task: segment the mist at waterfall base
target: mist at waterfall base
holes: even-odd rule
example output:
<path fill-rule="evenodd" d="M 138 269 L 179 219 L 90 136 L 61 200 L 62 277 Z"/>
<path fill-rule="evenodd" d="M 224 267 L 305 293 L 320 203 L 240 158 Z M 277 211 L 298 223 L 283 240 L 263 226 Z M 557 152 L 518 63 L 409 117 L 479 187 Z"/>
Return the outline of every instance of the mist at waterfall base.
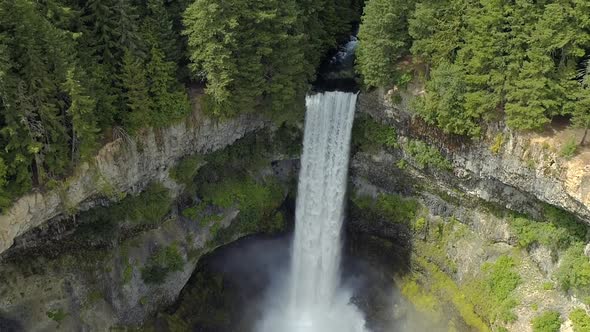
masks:
<path fill-rule="evenodd" d="M 342 287 L 340 278 L 341 245 L 341 232 L 344 215 L 344 202 L 347 180 L 350 139 L 357 95 L 343 92 L 326 92 L 306 97 L 307 108 L 304 137 L 304 147 L 299 178 L 296 209 L 296 218 L 290 270 L 288 274 L 273 286 L 270 290 L 264 316 L 255 329 L 259 332 L 323 332 L 328 331 L 351 332 L 366 332 L 364 316 L 351 301 L 353 290 Z"/>

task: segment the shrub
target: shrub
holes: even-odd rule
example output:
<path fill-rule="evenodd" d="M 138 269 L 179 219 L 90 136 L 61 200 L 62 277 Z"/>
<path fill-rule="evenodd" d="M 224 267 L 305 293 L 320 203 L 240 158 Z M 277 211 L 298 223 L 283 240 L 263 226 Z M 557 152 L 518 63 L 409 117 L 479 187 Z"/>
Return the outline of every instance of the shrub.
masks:
<path fill-rule="evenodd" d="M 286 224 L 284 217 L 284 216 L 280 211 L 276 213 L 275 213 L 270 222 L 266 230 L 271 233 L 279 232 L 285 228 Z"/>
<path fill-rule="evenodd" d="M 375 200 L 369 196 L 364 196 L 354 197 L 353 201 L 358 208 L 371 215 L 369 219 L 378 220 L 383 219 L 393 223 L 400 223 L 410 225 L 413 220 L 415 219 L 419 204 L 415 199 L 405 198 L 396 194 L 392 194 L 380 193 Z"/>
<path fill-rule="evenodd" d="M 560 151 L 561 156 L 567 159 L 571 158 L 575 155 L 578 148 L 578 145 L 574 138 L 570 138 L 569 140 L 565 142 Z"/>
<path fill-rule="evenodd" d="M 187 218 L 192 220 L 196 220 L 198 218 L 199 214 L 198 207 L 196 206 L 188 208 L 187 208 L 182 211 L 182 215 Z"/>
<path fill-rule="evenodd" d="M 504 143 L 504 135 L 501 133 L 499 133 L 495 136 L 493 145 L 490 148 L 491 152 L 496 155 L 499 153 Z"/>
<path fill-rule="evenodd" d="M 555 274 L 556 279 L 561 288 L 565 291 L 572 290 L 579 295 L 588 295 L 587 287 L 590 287 L 590 260 L 584 253 L 584 245 L 581 243 L 576 243 L 566 250 L 562 258 L 558 269 Z"/>
<path fill-rule="evenodd" d="M 61 309 L 48 311 L 46 313 L 47 317 L 58 323 L 58 326 L 60 326 L 62 321 L 66 318 L 69 314 L 64 311 L 64 310 L 60 308 Z"/>
<path fill-rule="evenodd" d="M 511 309 L 516 305 L 516 301 L 511 297 L 512 293 L 520 283 L 521 279 L 519 275 L 515 270 L 516 265 L 514 259 L 508 256 L 500 256 L 493 264 L 487 263 L 482 266 L 483 271 L 487 274 L 486 282 L 487 290 L 498 303 L 499 305 L 495 308 L 498 310 L 500 318 L 505 321 L 511 321 L 510 317 L 512 317 Z"/>
<path fill-rule="evenodd" d="M 273 218 L 277 209 L 282 203 L 284 199 L 284 189 L 275 177 L 266 177 L 253 179 L 252 174 L 259 174 L 258 170 L 269 165 L 271 152 L 278 150 L 290 152 L 289 141 L 295 138 L 298 134 L 294 129 L 285 127 L 275 134 L 285 137 L 280 139 L 280 143 L 268 139 L 268 135 L 251 134 L 240 140 L 239 144 L 234 144 L 223 150 L 215 152 L 207 156 L 207 165 L 200 170 L 196 180 L 200 185 L 196 192 L 203 200 L 204 204 L 215 206 L 218 210 L 230 208 L 235 208 L 239 210 L 238 220 L 232 224 L 232 229 L 227 231 L 216 223 L 212 223 L 210 231 L 222 237 L 230 232 L 245 233 L 256 231 L 263 231 L 272 232 L 277 224 Z M 204 226 L 220 219 L 220 215 L 212 215 L 201 220 Z"/>
<path fill-rule="evenodd" d="M 201 195 L 212 204 L 222 208 L 237 207 L 240 211 L 239 215 L 241 230 L 247 232 L 262 229 L 270 232 L 273 227 L 271 218 L 275 210 L 279 207 L 283 200 L 283 190 L 279 184 L 275 179 L 270 179 L 263 183 L 259 183 L 250 178 L 238 177 L 227 178 L 220 182 L 206 184 L 202 187 Z"/>
<path fill-rule="evenodd" d="M 441 154 L 439 150 L 435 148 L 430 146 L 423 142 L 418 140 L 409 140 L 405 146 L 406 152 L 415 160 L 419 167 L 419 168 L 423 169 L 427 167 L 431 167 L 442 170 L 452 170 L 452 164 Z"/>
<path fill-rule="evenodd" d="M 536 317 L 531 321 L 533 329 L 533 332 L 558 332 L 561 326 L 561 322 L 560 313 L 553 311 L 548 311 Z"/>
<path fill-rule="evenodd" d="M 170 210 L 172 203 L 172 199 L 168 190 L 160 183 L 154 183 L 138 196 L 128 197 L 118 208 L 122 210 L 122 213 L 132 221 L 136 222 L 155 223 L 159 222 Z"/>
<path fill-rule="evenodd" d="M 417 219 L 414 224 L 414 231 L 419 233 L 424 231 L 426 227 L 427 223 L 427 222 L 426 218 L 422 217 L 421 217 Z"/>
<path fill-rule="evenodd" d="M 141 272 L 142 278 L 145 283 L 159 284 L 163 282 L 169 273 L 182 270 L 184 266 L 184 260 L 177 246 L 175 245 L 171 245 L 164 248 L 159 248 L 152 254 L 148 260 L 146 267 L 142 268 Z"/>
<path fill-rule="evenodd" d="M 394 165 L 397 165 L 395 166 L 401 170 L 403 170 L 407 168 L 407 161 L 403 159 L 401 159 Z"/>
<path fill-rule="evenodd" d="M 557 227 L 565 229 L 571 238 L 570 241 L 574 243 L 574 240 L 584 241 L 585 240 L 588 227 L 585 223 L 578 221 L 574 215 L 556 207 L 550 205 L 546 205 L 544 209 L 544 216 L 547 221 L 552 223 L 556 225 Z"/>
<path fill-rule="evenodd" d="M 126 284 L 130 282 L 132 278 L 133 272 L 133 268 L 129 262 L 127 262 L 125 266 L 125 268 L 123 272 L 123 284 Z"/>
<path fill-rule="evenodd" d="M 590 332 L 590 317 L 586 312 L 586 311 L 580 308 L 574 310 L 570 313 L 569 317 L 572 322 L 574 332 Z"/>
<path fill-rule="evenodd" d="M 397 135 L 395 129 L 387 125 L 383 124 L 377 122 L 367 115 L 361 115 L 355 120 L 353 128 L 352 139 L 352 144 L 363 151 L 374 152 L 382 147 L 393 148 L 397 147 Z"/>
<path fill-rule="evenodd" d="M 75 232 L 75 239 L 98 239 L 110 241 L 119 234 L 117 232 L 121 223 L 127 220 L 132 222 L 154 224 L 162 220 L 170 210 L 172 204 L 172 200 L 167 189 L 162 185 L 158 183 L 153 183 L 145 191 L 136 196 L 128 196 L 122 200 L 108 207 L 97 207 L 88 211 L 82 212 L 79 217 L 80 223 Z"/>
<path fill-rule="evenodd" d="M 196 175 L 199 169 L 203 166 L 205 162 L 204 158 L 198 155 L 194 155 L 184 158 L 174 167 L 170 171 L 170 177 L 179 183 L 184 184 L 188 186 L 193 183 L 193 179 Z"/>
<path fill-rule="evenodd" d="M 499 320 L 503 322 L 509 322 L 514 321 L 516 317 L 512 310 L 518 303 L 514 297 L 513 292 L 520 283 L 521 279 L 519 275 L 515 270 L 516 263 L 512 257 L 506 256 L 500 256 L 494 263 L 485 263 L 482 267 L 482 276 L 472 282 L 469 286 L 469 292 L 473 300 L 478 306 L 484 315 L 489 318 L 492 322 Z"/>
<path fill-rule="evenodd" d="M 524 248 L 529 248 L 535 244 L 539 244 L 547 246 L 555 250 L 566 248 L 573 243 L 584 240 L 586 235 L 587 226 L 579 222 L 571 215 L 564 211 L 551 206 L 546 206 L 544 216 L 547 222 L 538 222 L 521 216 L 513 218 L 510 223 L 512 229 L 517 235 L 519 245 Z"/>

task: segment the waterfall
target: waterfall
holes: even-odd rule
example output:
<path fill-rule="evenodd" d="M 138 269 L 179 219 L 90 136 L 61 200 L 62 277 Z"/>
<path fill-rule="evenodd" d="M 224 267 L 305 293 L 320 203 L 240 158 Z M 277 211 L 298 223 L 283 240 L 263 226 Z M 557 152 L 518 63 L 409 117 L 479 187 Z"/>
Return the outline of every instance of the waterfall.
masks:
<path fill-rule="evenodd" d="M 292 288 L 291 299 L 295 308 L 307 308 L 330 305 L 329 300 L 333 298 L 339 282 L 339 269 L 341 245 L 340 236 L 343 218 L 344 198 L 346 188 L 349 152 L 349 144 L 357 94 L 337 92 L 328 92 L 307 97 L 306 104 L 307 108 L 304 139 L 304 149 L 301 161 L 296 212 L 295 236 L 293 245 Z"/>
<path fill-rule="evenodd" d="M 296 220 L 290 276 L 284 295 L 287 301 L 283 308 L 271 308 L 259 331 L 268 332 L 360 332 L 365 331 L 363 316 L 351 302 L 351 292 L 340 288 L 341 231 L 344 215 L 344 201 L 347 184 L 347 175 L 351 132 L 357 95 L 343 92 L 327 92 L 306 97 L 307 110 L 305 124 L 304 145 L 299 178 L 296 212 Z"/>

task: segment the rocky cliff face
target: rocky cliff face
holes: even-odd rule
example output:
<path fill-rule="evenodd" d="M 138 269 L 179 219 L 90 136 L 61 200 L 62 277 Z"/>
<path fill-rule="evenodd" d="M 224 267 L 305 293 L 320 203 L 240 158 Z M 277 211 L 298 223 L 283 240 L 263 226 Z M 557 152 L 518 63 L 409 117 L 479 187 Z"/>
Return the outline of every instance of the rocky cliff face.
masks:
<path fill-rule="evenodd" d="M 428 171 L 432 176 L 428 181 L 434 180 L 440 186 L 449 188 L 454 187 L 456 192 L 499 204 L 509 209 L 538 215 L 538 205 L 535 201 L 543 202 L 556 206 L 574 214 L 586 222 L 590 224 L 590 149 L 585 149 L 569 160 L 562 157 L 559 152 L 568 137 L 579 134 L 572 130 L 560 129 L 552 129 L 542 133 L 516 133 L 503 126 L 497 125 L 488 127 L 486 133 L 481 139 L 473 140 L 445 135 L 431 126 L 426 125 L 408 110 L 408 102 L 412 96 L 420 93 L 419 86 L 411 86 L 406 92 L 378 91 L 360 96 L 358 111 L 369 114 L 378 121 L 396 128 L 399 143 L 402 145 L 412 139 L 419 139 L 439 149 L 452 164 L 452 174 L 431 169 Z M 408 152 L 402 149 L 389 163 L 393 163 L 401 157 L 412 163 L 414 159 Z M 372 157 L 376 159 L 388 159 L 386 155 Z M 390 99 L 396 99 L 401 101 L 394 103 Z M 399 96 L 392 98 L 392 94 Z"/>
<path fill-rule="evenodd" d="M 525 232 L 535 229 L 535 220 L 546 221 L 546 211 L 554 206 L 566 211 L 562 218 L 590 224 L 590 151 L 583 149 L 570 159 L 561 155 L 561 147 L 569 137 L 582 134 L 568 129 L 553 129 L 544 133 L 515 133 L 499 124 L 488 127 L 482 139 L 472 140 L 446 135 L 412 115 L 408 108 L 409 99 L 421 92 L 417 84 L 404 91 L 376 91 L 360 95 L 358 109 L 359 121 L 367 115 L 382 126 L 372 127 L 378 133 L 374 147 L 361 143 L 366 137 L 357 138 L 357 148 L 351 157 L 352 200 L 349 226 L 353 231 L 369 234 L 368 243 L 376 238 L 387 243 L 380 251 L 395 250 L 389 255 L 402 263 L 388 267 L 397 284 L 419 310 L 431 313 L 424 321 L 437 322 L 424 330 L 446 329 L 490 331 L 496 329 L 519 332 L 532 330 L 531 321 L 545 311 L 558 311 L 563 322 L 561 331 L 572 331 L 572 321 L 567 318 L 574 309 L 589 310 L 582 297 L 561 288 L 558 275 L 565 256 L 566 248 L 557 248 L 557 238 L 545 243 L 533 242 L 523 246 L 513 224 L 514 212 L 526 213 L 529 223 Z M 486 275 L 482 267 L 497 262 L 500 257 L 509 257 L 515 263 L 511 268 L 519 282 L 509 294 L 512 305 L 509 319 L 502 321 L 485 309 L 494 298 L 476 299 L 483 291 Z M 412 218 L 403 222 L 377 214 L 368 206 L 358 205 L 355 197 L 380 197 L 392 194 L 400 199 L 410 199 L 418 202 Z M 419 307 L 426 300 L 441 303 L 429 308 Z M 380 213 L 386 213 L 391 210 L 386 205 Z"/>
<path fill-rule="evenodd" d="M 16 243 L 4 253 L 0 271 L 0 331 L 96 331 L 139 326 L 156 312 L 174 303 L 193 272 L 201 256 L 248 234 L 279 231 L 285 226 L 281 206 L 291 188 L 298 164 L 285 157 L 286 153 L 273 145 L 262 152 L 255 145 L 258 140 L 267 142 L 274 131 L 264 130 L 250 134 L 232 147 L 207 156 L 211 158 L 187 171 L 192 177 L 179 181 L 177 176 L 169 177 L 168 164 L 146 178 L 155 180 L 160 185 L 150 184 L 141 195 L 129 195 L 117 202 L 94 207 L 68 218 L 62 217 L 54 218 L 18 237 Z M 231 202 L 226 206 L 215 205 L 216 200 L 196 193 L 206 185 L 211 196 L 228 198 Z M 261 122 L 255 121 L 232 132 L 231 139 L 248 128 L 253 131 Z M 248 161 L 242 161 L 242 152 L 259 150 L 257 157 L 247 156 Z M 248 191 L 255 190 L 254 199 L 244 198 L 243 187 Z M 234 166 L 240 170 L 238 175 L 231 174 Z M 139 217 L 125 211 L 132 210 L 140 213 Z M 173 175 L 181 173 L 176 166 Z M 122 169 L 136 166 L 120 165 Z M 185 161 L 198 156 L 189 156 Z"/>
<path fill-rule="evenodd" d="M 155 180 L 166 182 L 168 171 L 181 157 L 191 154 L 215 151 L 232 143 L 246 134 L 264 126 L 263 118 L 250 114 L 223 121 L 219 121 L 206 117 L 200 108 L 199 97 L 193 99 L 194 112 L 187 120 L 166 128 L 146 130 L 133 139 L 122 133 L 118 139 L 105 145 L 91 161 L 80 165 L 72 176 L 64 181 L 58 188 L 44 192 L 34 192 L 17 200 L 8 212 L 0 216 L 0 254 L 12 246 L 16 238 L 51 219 L 64 215 L 73 215 L 76 211 L 88 209 L 101 199 L 117 200 L 125 193 L 136 193 L 144 189 L 147 184 Z"/>

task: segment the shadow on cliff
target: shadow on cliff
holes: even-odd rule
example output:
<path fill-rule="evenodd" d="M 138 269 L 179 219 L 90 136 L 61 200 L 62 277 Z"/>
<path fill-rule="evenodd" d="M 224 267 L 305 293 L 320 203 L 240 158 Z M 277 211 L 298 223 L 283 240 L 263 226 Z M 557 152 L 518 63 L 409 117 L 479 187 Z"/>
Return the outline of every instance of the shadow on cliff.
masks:
<path fill-rule="evenodd" d="M 5 332 L 18 332 L 25 331 L 20 322 L 7 318 L 3 317 L 1 313 L 0 316 L 0 331 Z"/>

